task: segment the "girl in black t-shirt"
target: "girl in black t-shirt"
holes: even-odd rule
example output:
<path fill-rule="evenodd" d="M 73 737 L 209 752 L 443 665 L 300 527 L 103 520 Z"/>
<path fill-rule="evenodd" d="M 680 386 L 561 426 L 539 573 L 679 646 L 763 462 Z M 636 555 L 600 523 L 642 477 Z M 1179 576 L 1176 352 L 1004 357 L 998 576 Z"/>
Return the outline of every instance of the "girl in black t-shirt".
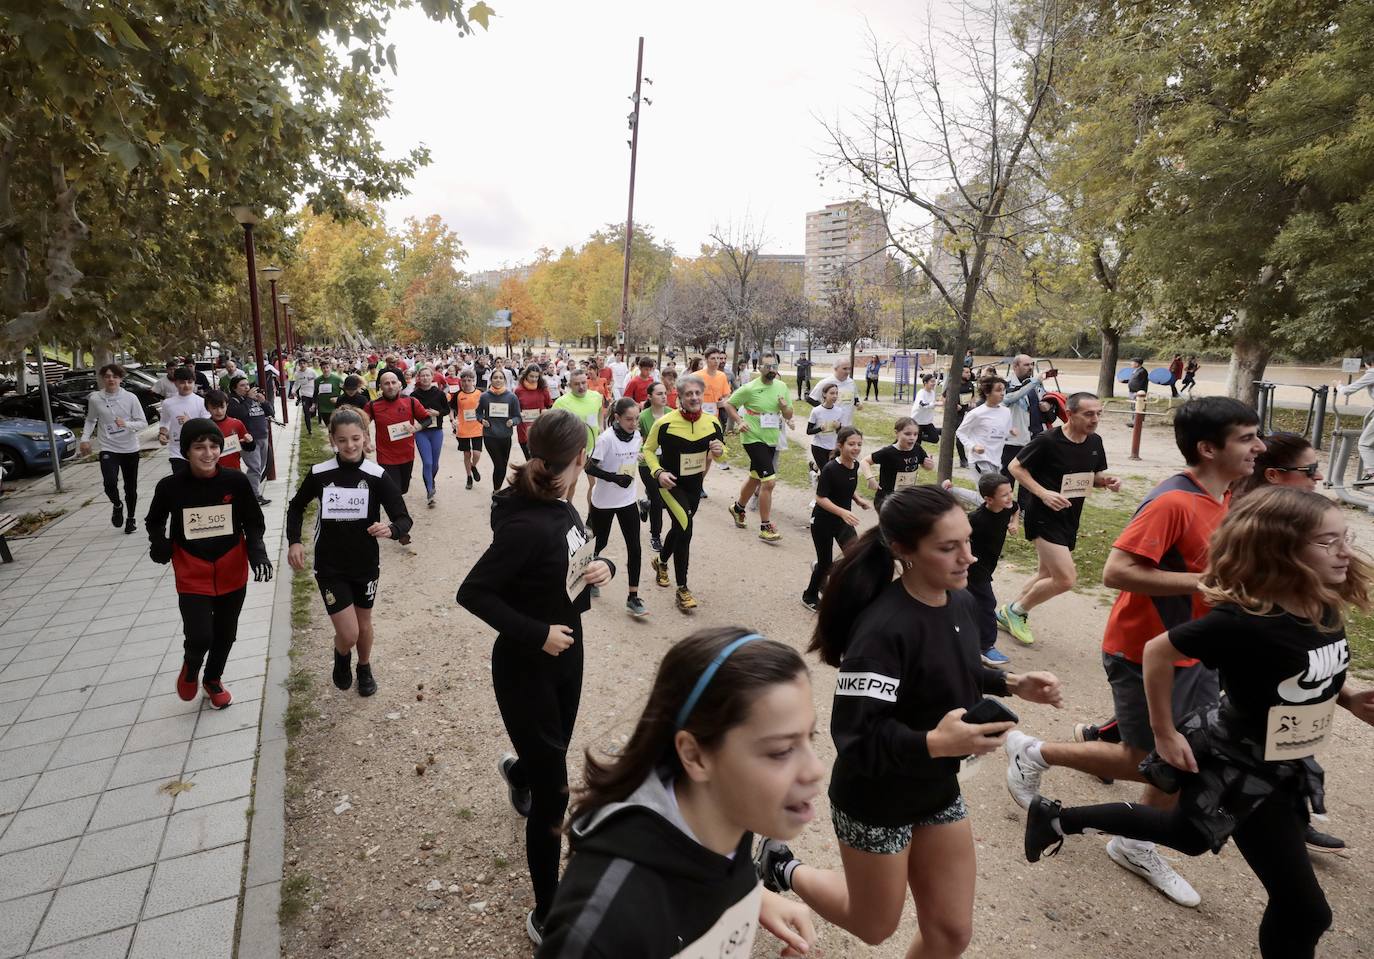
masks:
<path fill-rule="evenodd" d="M 1169 811 L 1120 802 L 1069 809 L 1038 796 L 1029 811 L 1024 846 L 1032 863 L 1066 835 L 1092 830 L 1164 844 L 1190 855 L 1219 850 L 1231 837 L 1270 896 L 1257 936 L 1264 959 L 1312 957 L 1332 914 L 1312 869 L 1304 837 L 1307 802 L 1322 798 L 1322 771 L 1311 758 L 1330 732 L 1337 704 L 1374 726 L 1374 690 L 1357 691 L 1345 681 L 1350 657 L 1343 622 L 1348 606 L 1370 609 L 1374 572 L 1367 558 L 1356 551 L 1339 506 L 1311 491 L 1277 487 L 1255 491 L 1233 508 L 1213 538 L 1210 563 L 1198 585 L 1214 611 L 1150 640 L 1144 652 L 1144 678 L 1157 750 L 1141 764 L 1146 777 L 1163 791 L 1180 793 L 1179 803 Z M 1176 728 L 1172 716 L 1173 662 L 1192 657 L 1217 670 L 1227 695 L 1222 703 L 1186 716 Z"/>
<path fill-rule="evenodd" d="M 919 427 L 912 418 L 903 416 L 894 422 L 894 442 L 864 458 L 862 464 L 868 488 L 875 491 L 874 507 L 880 509 L 885 498 L 897 489 L 918 484 L 917 473 L 919 467 L 932 471 L 936 465 L 918 443 Z M 878 468 L 877 476 L 872 473 L 875 464 Z"/>
<path fill-rule="evenodd" d="M 802 596 L 803 605 L 814 612 L 818 609 L 820 590 L 833 561 L 833 545 L 838 544 L 842 550 L 854 539 L 859 520 L 852 510 L 854 504 L 865 510 L 872 508 L 870 502 L 857 494 L 858 467 L 857 458 L 862 449 L 863 434 L 854 427 L 842 427 L 838 433 L 832 458 L 821 470 L 817 483 L 815 504 L 812 515 L 811 532 L 817 558 L 807 587 Z"/>

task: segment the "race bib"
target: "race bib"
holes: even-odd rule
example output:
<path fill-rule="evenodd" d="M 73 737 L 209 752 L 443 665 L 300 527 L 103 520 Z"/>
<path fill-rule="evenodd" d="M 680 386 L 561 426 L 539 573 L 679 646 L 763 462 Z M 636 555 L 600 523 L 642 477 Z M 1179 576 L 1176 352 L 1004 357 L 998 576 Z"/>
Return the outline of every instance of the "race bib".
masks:
<path fill-rule="evenodd" d="M 409 423 L 404 422 L 388 424 L 387 431 L 389 439 L 393 441 L 398 441 L 403 439 L 410 435 Z"/>
<path fill-rule="evenodd" d="M 488 419 L 507 419 L 509 415 L 508 411 L 509 407 L 508 403 L 489 403 L 488 408 Z"/>
<path fill-rule="evenodd" d="M 459 392 L 460 386 L 456 384 L 447 386 L 446 391 L 449 394 L 455 394 Z"/>
<path fill-rule="evenodd" d="M 781 415 L 778 413 L 761 413 L 759 416 L 760 426 L 765 429 L 776 429 L 781 427 Z"/>
<path fill-rule="evenodd" d="M 702 408 L 704 412 L 713 415 L 717 414 L 717 403 L 703 403 Z"/>
<path fill-rule="evenodd" d="M 1337 699 L 1333 697 L 1323 702 L 1307 705 L 1280 704 L 1270 708 L 1267 723 L 1264 760 L 1271 762 L 1301 759 L 1313 756 L 1323 745 L 1330 731 Z"/>
<path fill-rule="evenodd" d="M 233 534 L 232 504 L 192 508 L 183 508 L 182 513 L 182 526 L 184 538 L 189 541 L 200 540 Z"/>
<path fill-rule="evenodd" d="M 223 437 L 223 442 L 221 455 L 238 454 L 241 450 L 241 440 L 237 433 L 232 433 Z"/>
<path fill-rule="evenodd" d="M 126 431 L 126 427 L 121 427 L 112 423 L 105 426 L 105 434 L 112 437 L 124 434 Z"/>
<path fill-rule="evenodd" d="M 368 518 L 370 498 L 370 490 L 365 488 L 355 488 L 330 486 L 324 490 L 321 500 L 321 515 L 324 520 L 342 521 L 364 520 Z"/>
<path fill-rule="evenodd" d="M 595 430 L 600 428 L 599 419 L 599 415 L 596 413 L 587 413 L 584 420 L 591 429 Z"/>
<path fill-rule="evenodd" d="M 320 395 L 328 395 L 332 393 L 332 383 L 322 383 L 318 385 L 317 392 Z"/>
<path fill-rule="evenodd" d="M 678 476 L 692 476 L 704 473 L 707 453 L 705 451 L 694 453 L 683 453 L 680 458 Z"/>
<path fill-rule="evenodd" d="M 918 485 L 919 481 L 919 473 L 914 470 L 909 472 L 899 472 L 895 474 L 894 489 L 899 490 L 909 487 Z"/>
<path fill-rule="evenodd" d="M 542 413 L 542 409 L 528 409 L 521 411 L 521 420 L 525 423 L 533 423 L 539 418 Z"/>
<path fill-rule="evenodd" d="M 595 557 L 595 541 L 586 539 L 575 527 L 568 532 L 569 547 L 574 550 L 569 556 L 566 584 L 566 591 L 570 601 L 575 601 L 585 586 L 583 578 L 587 568 Z M 573 549 L 573 544 L 580 541 L 580 545 Z"/>
<path fill-rule="evenodd" d="M 756 934 L 759 927 L 759 915 L 764 886 L 756 884 L 751 892 L 724 912 L 712 926 L 696 940 L 674 954 L 674 959 L 742 959 L 751 955 Z"/>
<path fill-rule="evenodd" d="M 466 422 L 476 422 L 476 409 L 464 409 L 462 412 L 462 419 Z"/>
<path fill-rule="evenodd" d="M 1061 481 L 1060 494 L 1067 498 L 1085 498 L 1093 486 L 1095 473 L 1091 472 L 1065 474 Z"/>
<path fill-rule="evenodd" d="M 621 475 L 634 476 L 636 469 L 636 460 L 631 459 L 621 464 L 617 472 Z"/>

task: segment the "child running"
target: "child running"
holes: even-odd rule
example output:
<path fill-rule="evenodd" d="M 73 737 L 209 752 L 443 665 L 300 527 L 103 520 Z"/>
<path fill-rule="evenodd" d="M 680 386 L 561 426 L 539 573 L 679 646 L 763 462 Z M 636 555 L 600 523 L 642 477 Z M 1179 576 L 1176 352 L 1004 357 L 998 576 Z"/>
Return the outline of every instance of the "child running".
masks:
<path fill-rule="evenodd" d="M 627 745 L 606 761 L 586 752 L 585 785 L 577 794 L 570 820 L 571 859 L 545 926 L 539 959 L 714 957 L 751 955 L 757 926 L 762 926 L 785 944 L 784 956 L 809 954 L 816 939 L 808 910 L 760 887 L 749 860 L 754 834 L 791 838 L 811 820 L 825 770 L 811 747 L 816 720 L 808 672 L 802 659 L 791 647 L 736 627 L 699 631 L 672 646 L 660 665 L 645 708 Z"/>
<path fill-rule="evenodd" d="M 1012 430 L 1012 413 L 1002 403 L 1006 390 L 1006 380 L 993 376 L 978 380 L 978 392 L 983 402 L 967 412 L 956 430 L 956 435 L 970 455 L 975 473 L 1001 472 L 1002 448 Z"/>
<path fill-rule="evenodd" d="M 483 448 L 483 429 L 476 412 L 482 395 L 476 388 L 476 372 L 470 368 L 464 370 L 460 377 L 460 390 L 451 396 L 454 433 L 458 449 L 464 454 L 465 489 L 472 490 L 474 482 L 480 482 L 481 477 L 477 468 L 480 461 Z"/>
<path fill-rule="evenodd" d="M 363 413 L 343 406 L 331 414 L 328 430 L 336 455 L 313 466 L 287 507 L 288 564 L 297 571 L 306 569 L 302 532 L 305 508 L 314 500 L 319 504 L 314 540 L 314 573 L 334 631 L 334 662 L 332 678 L 336 688 L 347 691 L 353 683 L 352 652 L 358 649 L 357 686 L 359 696 L 372 696 L 377 688 L 370 661 L 374 636 L 372 614 L 378 588 L 380 553 L 377 539 L 400 539 L 411 531 L 412 521 L 400 491 L 381 466 L 363 457 L 368 436 Z M 380 522 L 384 507 L 391 523 Z"/>
<path fill-rule="evenodd" d="M 218 462 L 221 468 L 234 469 L 241 469 L 241 451 L 254 448 L 254 439 L 244 423 L 238 419 L 227 415 L 228 397 L 226 393 L 216 389 L 208 392 L 204 398 L 205 405 L 212 420 L 220 430 L 223 438 L 221 452 Z"/>
<path fill-rule="evenodd" d="M 833 548 L 837 543 L 843 551 L 854 539 L 859 521 L 851 508 L 856 504 L 864 510 L 872 509 L 872 503 L 857 494 L 858 467 L 857 458 L 862 450 L 863 434 L 854 427 L 842 427 L 835 439 L 837 443 L 832 459 L 826 463 L 818 478 L 811 525 L 811 533 L 817 558 L 813 566 L 810 580 L 802 595 L 802 604 L 814 612 L 818 610 L 821 588 L 833 562 Z M 837 391 L 832 385 L 823 396 Z"/>
<path fill-rule="evenodd" d="M 942 485 L 961 499 L 976 506 L 969 516 L 971 531 L 970 545 L 977 559 L 969 569 L 967 590 L 976 601 L 979 631 L 979 645 L 982 662 L 989 667 L 1004 668 L 1011 659 L 995 647 L 998 631 L 996 616 L 997 603 L 992 580 L 1009 532 L 1015 533 L 1017 508 L 1010 479 L 1002 473 L 984 473 L 978 477 L 977 493 L 954 486 L 948 479 Z"/>
<path fill-rule="evenodd" d="M 918 468 L 933 470 L 936 465 L 918 443 L 919 427 L 911 417 L 899 417 L 894 424 L 894 442 L 863 458 L 862 465 L 868 488 L 875 491 L 874 507 L 880 510 L 884 500 L 895 491 L 919 484 Z M 878 466 L 878 475 L 874 476 L 872 468 Z"/>
<path fill-rule="evenodd" d="M 977 614 L 965 587 L 974 558 L 969 547 L 970 525 L 956 498 L 937 486 L 917 486 L 892 493 L 879 513 L 879 524 L 859 537 L 832 569 L 810 648 L 838 670 L 831 725 L 837 753 L 829 793 L 844 872 L 804 866 L 776 838 L 763 841 L 755 861 L 767 889 L 794 891 L 818 914 L 874 945 L 892 936 L 900 922 L 908 888 L 915 903 L 919 932 L 906 954 L 909 959 L 960 956 L 972 937 L 976 865 L 974 841 L 957 777 L 961 758 L 995 751 L 1013 722 L 967 723 L 960 718 L 987 693 L 1059 706 L 1059 680 L 1050 673 L 1007 674 L 980 665 L 977 653 Z"/>
<path fill-rule="evenodd" d="M 506 387 L 506 373 L 499 367 L 490 374 L 488 388 L 482 395 L 478 403 L 477 416 L 483 427 L 483 443 L 492 458 L 492 483 L 494 492 L 499 491 L 505 483 L 512 442 L 516 428 L 521 422 L 520 402 Z"/>
<path fill-rule="evenodd" d="M 844 411 L 837 407 L 839 389 L 837 385 L 832 383 L 822 393 L 822 401 L 820 406 L 813 408 L 808 418 L 806 432 L 811 438 L 811 449 L 812 463 L 808 466 L 814 480 L 832 458 L 836 447 L 837 434 L 843 426 Z"/>
<path fill-rule="evenodd" d="M 627 611 L 638 619 L 648 615 L 648 609 L 638 593 L 641 566 L 640 513 L 636 502 L 635 477 L 642 439 L 636 428 L 639 421 L 639 406 L 631 397 L 623 397 L 613 405 L 610 426 L 598 437 L 585 469 L 588 475 L 603 481 L 594 486 L 591 493 L 590 525 L 595 537 L 595 552 L 599 555 L 608 543 L 613 519 L 619 525 L 627 549 L 628 584 Z"/>

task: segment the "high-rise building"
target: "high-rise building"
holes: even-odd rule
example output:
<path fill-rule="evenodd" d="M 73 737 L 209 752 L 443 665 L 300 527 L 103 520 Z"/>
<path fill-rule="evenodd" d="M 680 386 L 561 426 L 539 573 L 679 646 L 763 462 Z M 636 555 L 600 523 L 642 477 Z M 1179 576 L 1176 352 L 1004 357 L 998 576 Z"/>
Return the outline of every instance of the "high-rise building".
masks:
<path fill-rule="evenodd" d="M 879 212 L 859 200 L 827 205 L 823 210 L 808 212 L 806 220 L 806 241 L 803 292 L 812 300 L 824 300 L 834 287 L 836 275 L 843 270 L 848 270 L 856 282 L 882 283 L 886 275 L 887 256 L 882 252 L 887 245 L 887 235 Z"/>

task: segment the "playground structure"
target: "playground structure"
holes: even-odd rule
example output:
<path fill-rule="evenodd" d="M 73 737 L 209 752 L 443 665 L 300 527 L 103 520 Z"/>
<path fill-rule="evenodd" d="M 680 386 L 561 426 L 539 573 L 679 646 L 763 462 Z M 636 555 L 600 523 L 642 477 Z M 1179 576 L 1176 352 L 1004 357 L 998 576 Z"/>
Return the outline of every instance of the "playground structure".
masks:
<path fill-rule="evenodd" d="M 1374 480 L 1348 481 L 1347 476 L 1353 456 L 1356 476 L 1360 476 L 1361 464 L 1357 446 L 1359 438 L 1374 416 L 1374 409 L 1370 410 L 1355 427 L 1342 427 L 1340 413 L 1333 403 L 1332 412 L 1334 422 L 1332 447 L 1325 485 L 1332 490 L 1342 502 L 1374 513 Z"/>

